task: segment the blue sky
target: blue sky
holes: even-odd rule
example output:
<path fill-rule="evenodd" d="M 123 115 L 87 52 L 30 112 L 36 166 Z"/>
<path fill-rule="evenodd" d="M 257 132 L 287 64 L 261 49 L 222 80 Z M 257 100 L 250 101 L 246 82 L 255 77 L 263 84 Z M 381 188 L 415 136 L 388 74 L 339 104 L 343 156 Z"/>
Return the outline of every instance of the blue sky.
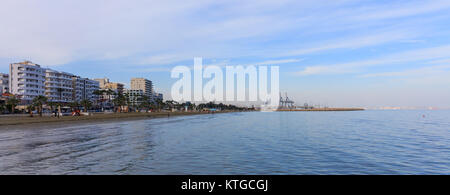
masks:
<path fill-rule="evenodd" d="M 281 88 L 299 103 L 304 102 L 334 106 L 354 106 L 371 107 L 386 106 L 450 108 L 450 0 L 427 1 L 423 0 L 337 0 L 333 1 L 325 0 L 306 1 L 292 0 L 213 1 L 201 0 L 191 1 L 89 0 L 66 1 L 34 0 L 3 0 L 0 5 L 0 72 L 8 72 L 8 64 L 26 59 L 59 70 L 66 71 L 90 78 L 107 77 L 114 81 L 128 83 L 131 77 L 146 77 L 154 81 L 157 89 L 167 96 L 171 86 L 176 80 L 170 78 L 170 69 L 177 65 L 193 66 L 193 57 L 203 57 L 206 64 L 228 65 L 271 64 L 280 66 Z"/>

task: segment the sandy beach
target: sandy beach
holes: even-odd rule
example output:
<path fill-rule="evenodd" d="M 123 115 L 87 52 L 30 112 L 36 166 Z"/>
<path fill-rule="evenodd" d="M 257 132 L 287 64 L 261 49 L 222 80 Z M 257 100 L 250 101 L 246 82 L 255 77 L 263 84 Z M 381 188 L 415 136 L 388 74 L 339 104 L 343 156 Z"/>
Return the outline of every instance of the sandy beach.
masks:
<path fill-rule="evenodd" d="M 135 120 L 139 120 L 155 118 L 171 117 L 184 116 L 204 114 L 212 114 L 208 112 L 154 112 L 150 113 L 140 112 L 133 112 L 131 113 L 113 113 L 107 114 L 99 113 L 95 113 L 91 116 L 64 116 L 59 118 L 55 117 L 47 116 L 40 117 L 36 114 L 34 117 L 24 116 L 4 116 L 0 117 L 0 129 L 8 129 L 24 127 L 34 127 L 38 128 L 43 127 L 51 127 L 72 124 L 100 123 L 115 121 Z M 222 111 L 216 112 L 213 114 L 228 113 L 236 111 Z"/>

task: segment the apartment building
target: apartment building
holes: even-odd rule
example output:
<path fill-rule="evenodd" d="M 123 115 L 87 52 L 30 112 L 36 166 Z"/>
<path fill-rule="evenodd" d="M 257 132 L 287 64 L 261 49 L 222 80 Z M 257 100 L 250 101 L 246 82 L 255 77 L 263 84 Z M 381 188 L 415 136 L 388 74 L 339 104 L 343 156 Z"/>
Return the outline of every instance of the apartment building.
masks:
<path fill-rule="evenodd" d="M 68 73 L 54 70 L 50 69 L 46 69 L 45 72 L 45 95 L 48 99 L 49 102 L 57 102 L 64 103 L 73 102 L 73 94 L 72 77 L 75 75 Z"/>
<path fill-rule="evenodd" d="M 145 96 L 150 97 L 148 98 L 153 98 L 153 94 L 154 94 L 153 90 L 153 86 L 152 81 L 149 80 L 144 78 L 132 78 L 130 84 L 130 89 L 133 90 L 141 90 L 144 92 Z"/>
<path fill-rule="evenodd" d="M 8 74 L 0 73 L 0 96 L 3 93 L 5 93 L 9 92 L 9 76 Z"/>
<path fill-rule="evenodd" d="M 41 95 L 45 95 L 45 69 L 39 65 L 28 61 L 23 62 L 15 63 L 10 64 L 9 87 L 10 93 L 11 93 L 17 96 L 25 103 L 29 103 L 36 97 Z"/>
<path fill-rule="evenodd" d="M 83 100 L 88 100 L 92 102 L 96 102 L 99 98 L 94 92 L 100 89 L 100 84 L 98 81 L 87 79 L 89 78 L 82 78 L 78 76 L 73 76 L 72 79 L 72 85 L 73 91 L 72 96 L 73 100 L 79 102 Z"/>
<path fill-rule="evenodd" d="M 104 90 L 108 90 L 110 89 L 114 91 L 116 93 L 124 93 L 124 85 L 120 83 L 110 82 L 108 78 L 104 78 L 100 79 L 94 79 L 94 80 L 99 82 L 99 85 L 100 89 Z"/>
<path fill-rule="evenodd" d="M 105 89 L 105 85 L 110 82 L 108 78 L 103 78 L 99 79 L 93 79 L 98 82 L 99 82 L 99 85 L 100 89 Z"/>
<path fill-rule="evenodd" d="M 39 65 L 28 61 L 10 64 L 10 73 L 8 81 L 9 86 L 7 90 L 21 99 L 23 104 L 30 104 L 34 98 L 40 95 L 46 96 L 49 102 L 68 103 L 88 99 L 93 102 L 99 98 L 93 92 L 99 89 L 99 82 L 85 78 L 80 77 L 70 73 L 43 68 Z M 3 78 L 9 76 L 5 74 L 0 74 L 0 78 Z M 2 79 L 0 79 L 0 84 L 5 83 Z M 4 91 L 4 87 L 0 87 Z"/>
<path fill-rule="evenodd" d="M 159 100 L 163 101 L 163 94 L 161 93 L 155 93 L 154 98 L 155 101 Z"/>
<path fill-rule="evenodd" d="M 126 89 L 124 92 L 124 97 L 125 95 L 128 99 L 128 100 L 132 106 L 136 106 L 141 104 L 142 103 L 142 99 L 145 94 L 143 90 Z"/>

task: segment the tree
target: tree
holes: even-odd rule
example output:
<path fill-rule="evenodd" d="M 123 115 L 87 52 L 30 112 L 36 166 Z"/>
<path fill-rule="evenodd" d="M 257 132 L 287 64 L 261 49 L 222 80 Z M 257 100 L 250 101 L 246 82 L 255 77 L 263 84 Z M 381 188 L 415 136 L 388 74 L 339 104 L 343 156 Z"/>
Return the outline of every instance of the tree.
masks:
<path fill-rule="evenodd" d="M 162 109 L 165 105 L 162 99 L 157 99 L 156 102 L 156 106 L 158 109 L 158 111 L 161 111 L 161 107 Z"/>
<path fill-rule="evenodd" d="M 92 93 L 95 95 L 100 96 L 104 94 L 105 93 L 104 90 L 96 90 Z"/>
<path fill-rule="evenodd" d="M 102 99 L 99 97 L 103 95 L 104 95 L 105 91 L 103 90 L 96 90 L 92 93 L 97 96 L 98 96 L 97 101 L 97 106 L 98 104 L 98 100 Z M 102 109 L 103 108 L 103 104 L 101 104 Z"/>
<path fill-rule="evenodd" d="M 109 89 L 105 91 L 108 96 L 109 101 L 111 104 L 112 101 L 111 95 L 112 97 L 112 95 L 116 95 L 116 93 L 111 89 Z"/>
<path fill-rule="evenodd" d="M 6 108 L 6 105 L 4 101 L 0 101 L 0 113 L 3 113 Z"/>
<path fill-rule="evenodd" d="M 138 99 L 139 102 L 142 102 L 137 106 L 140 106 L 138 107 L 140 113 L 140 110 L 139 108 L 144 108 L 146 109 L 146 112 L 148 112 L 149 108 L 150 110 L 153 105 L 153 103 L 151 102 L 149 97 L 144 95 L 142 97 L 141 95 Z"/>
<path fill-rule="evenodd" d="M 29 113 L 30 117 L 33 117 L 33 112 L 35 108 L 35 105 L 33 104 L 31 104 L 27 106 L 27 109 Z"/>
<path fill-rule="evenodd" d="M 92 103 L 88 100 L 86 99 L 81 101 L 81 105 L 84 107 L 84 111 L 87 112 L 87 111 L 92 105 Z"/>
<path fill-rule="evenodd" d="M 71 107 L 72 111 L 76 110 L 80 105 L 80 103 L 76 101 L 72 102 L 68 105 Z"/>
<path fill-rule="evenodd" d="M 113 101 L 114 105 L 120 107 L 120 111 L 121 113 L 123 109 L 121 108 L 126 105 L 127 100 L 125 96 L 121 93 L 119 93 L 115 99 Z"/>
<path fill-rule="evenodd" d="M 50 106 L 50 110 L 53 112 L 54 111 L 54 107 L 55 107 L 58 105 L 54 102 L 50 102 L 52 101 L 46 103 L 48 104 L 46 105 Z"/>
<path fill-rule="evenodd" d="M 172 100 L 168 100 L 165 102 L 165 106 L 166 104 L 169 108 L 170 109 L 174 109 L 172 108 L 179 109 L 180 105 L 177 101 Z"/>
<path fill-rule="evenodd" d="M 39 116 L 42 117 L 43 107 L 43 105 L 47 103 L 47 97 L 41 95 L 36 97 L 33 100 L 33 104 L 37 106 L 38 108 Z"/>
<path fill-rule="evenodd" d="M 9 98 L 7 101 L 7 105 L 11 107 L 11 113 L 14 113 L 15 109 L 15 108 L 20 102 L 20 100 L 13 96 L 14 97 Z"/>

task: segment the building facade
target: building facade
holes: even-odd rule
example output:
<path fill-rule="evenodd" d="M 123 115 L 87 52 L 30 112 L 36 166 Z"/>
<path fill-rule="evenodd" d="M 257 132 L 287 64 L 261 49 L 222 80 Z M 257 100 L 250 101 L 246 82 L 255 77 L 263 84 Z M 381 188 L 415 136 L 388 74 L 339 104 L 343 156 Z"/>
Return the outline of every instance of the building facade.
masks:
<path fill-rule="evenodd" d="M 124 92 L 124 96 L 127 97 L 129 102 L 131 106 L 137 106 L 141 104 L 143 99 L 142 99 L 145 94 L 143 90 L 139 90 L 127 89 Z"/>
<path fill-rule="evenodd" d="M 9 86 L 7 89 L 10 93 L 15 95 L 22 100 L 22 104 L 30 104 L 35 97 L 39 96 L 43 96 L 47 97 L 48 102 L 68 103 L 87 99 L 94 103 L 98 98 L 98 96 L 94 94 L 94 91 L 99 90 L 99 82 L 85 78 L 80 77 L 69 73 L 43 68 L 39 65 L 26 60 L 25 62 L 15 63 L 10 64 L 10 73 L 8 81 Z M 0 74 L 0 78 L 5 78 L 4 74 Z M 0 80 L 0 84 L 5 82 Z"/>
<path fill-rule="evenodd" d="M 17 96 L 24 102 L 27 103 L 31 102 L 34 98 L 41 95 L 45 95 L 45 69 L 39 65 L 28 61 L 23 62 L 10 64 L 9 87 L 9 92 Z"/>
<path fill-rule="evenodd" d="M 0 73 L 0 95 L 4 93 L 9 93 L 9 75 L 7 74 Z"/>
<path fill-rule="evenodd" d="M 132 78 L 130 84 L 130 89 L 133 90 L 142 90 L 144 93 L 144 95 L 150 98 L 153 98 L 153 93 L 154 95 L 153 89 L 153 85 L 152 81 L 149 80 L 144 78 Z"/>
<path fill-rule="evenodd" d="M 110 82 L 108 78 L 104 78 L 100 79 L 94 79 L 94 80 L 99 82 L 99 85 L 100 89 L 104 90 L 108 90 L 110 89 L 114 91 L 115 93 L 119 93 L 123 94 L 124 92 L 124 85 L 120 83 Z"/>
<path fill-rule="evenodd" d="M 94 93 L 96 91 L 100 89 L 100 85 L 98 81 L 87 79 L 89 78 L 82 78 L 78 76 L 73 76 L 72 78 L 72 82 L 73 90 L 72 97 L 74 101 L 79 102 L 84 100 L 88 100 L 91 102 L 97 102 L 99 98 L 99 96 Z"/>
<path fill-rule="evenodd" d="M 107 82 L 108 84 L 110 82 L 108 78 L 102 78 L 100 79 L 93 79 L 98 82 L 99 82 L 99 85 L 100 89 L 104 89 Z"/>
<path fill-rule="evenodd" d="M 49 102 L 55 102 L 66 103 L 73 102 L 73 93 L 72 78 L 74 75 L 69 73 L 57 71 L 50 69 L 46 69 L 45 72 L 45 95 L 48 99 Z"/>
<path fill-rule="evenodd" d="M 117 93 L 118 95 L 119 93 L 122 94 L 124 93 L 124 85 L 120 83 L 108 83 L 106 84 L 104 89 L 108 90 L 109 89 L 110 89 Z"/>
<path fill-rule="evenodd" d="M 163 94 L 161 93 L 155 93 L 154 98 L 155 101 L 159 101 L 157 100 L 163 101 Z"/>

